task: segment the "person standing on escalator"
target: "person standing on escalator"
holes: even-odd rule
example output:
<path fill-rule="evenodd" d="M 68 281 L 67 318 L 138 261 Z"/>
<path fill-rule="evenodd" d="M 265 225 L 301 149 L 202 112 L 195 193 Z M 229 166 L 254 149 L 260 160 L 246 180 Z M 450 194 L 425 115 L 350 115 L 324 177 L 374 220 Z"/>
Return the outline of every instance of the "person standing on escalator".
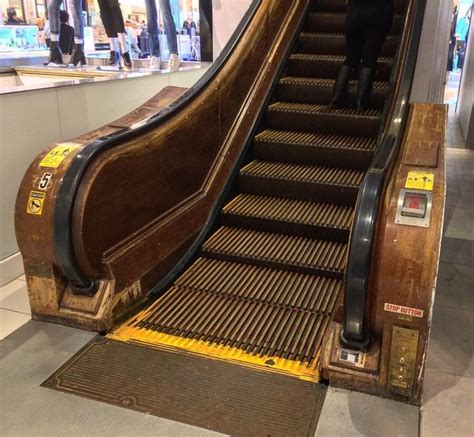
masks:
<path fill-rule="evenodd" d="M 374 79 L 376 74 L 377 64 L 383 45 L 392 25 L 393 19 L 393 0 L 347 0 L 346 37 L 346 57 L 337 77 L 331 103 L 332 107 L 346 106 L 348 102 L 347 97 L 347 86 L 353 71 L 358 69 L 358 85 L 356 101 L 357 110 L 362 110 L 366 108 Z"/>

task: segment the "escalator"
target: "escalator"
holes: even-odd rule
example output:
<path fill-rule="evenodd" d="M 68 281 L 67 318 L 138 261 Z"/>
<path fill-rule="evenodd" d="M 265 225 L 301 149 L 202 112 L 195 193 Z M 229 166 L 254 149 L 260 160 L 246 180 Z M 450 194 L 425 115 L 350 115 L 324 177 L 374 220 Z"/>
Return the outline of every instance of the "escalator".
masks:
<path fill-rule="evenodd" d="M 328 106 L 337 71 L 343 61 L 344 46 L 343 27 L 345 16 L 338 3 L 315 2 L 316 10 L 308 14 L 294 50 L 265 111 L 265 116 L 240 169 L 231 195 L 219 214 L 218 224 L 202 246 L 197 259 L 162 297 L 124 326 L 111 333 L 110 338 L 159 345 L 177 345 L 188 339 L 185 348 L 198 353 L 204 349 L 208 355 L 256 364 L 282 371 L 290 368 L 292 373 L 318 382 L 321 345 L 337 301 L 341 296 L 355 205 L 365 173 L 370 164 L 382 125 L 384 104 L 389 94 L 389 79 L 399 39 L 401 15 L 397 15 L 393 32 L 383 46 L 381 64 L 369 107 L 363 111 Z M 350 83 L 350 94 L 355 98 L 356 81 Z"/>
<path fill-rule="evenodd" d="M 314 0 L 275 4 L 254 2 L 247 24 L 237 31 L 234 62 L 224 56 L 196 88 L 182 95 L 160 114 L 150 115 L 152 104 L 142 110 L 148 116 L 138 123 L 135 117 L 105 127 L 93 142 L 68 150 L 65 167 L 51 176 L 62 182 L 43 195 L 45 215 L 39 221 L 21 214 L 32 183 L 43 173 L 34 164 L 17 201 L 17 231 L 24 258 L 36 318 L 108 332 L 94 340 L 45 382 L 45 386 L 234 435 L 312 435 L 317 423 L 326 391 L 323 381 L 409 402 L 419 402 L 430 321 L 422 315 L 429 313 L 436 274 L 437 249 L 418 277 L 412 260 L 388 245 L 413 240 L 418 251 L 439 244 L 444 179 L 442 147 L 436 148 L 436 160 L 428 165 L 425 158 L 443 141 L 443 108 L 423 105 L 407 110 L 425 5 L 423 0 L 396 0 L 393 27 L 384 45 L 368 107 L 364 110 L 328 106 L 336 76 L 344 58 L 345 0 Z M 429 206 L 434 212 L 429 229 L 399 227 L 391 233 L 399 193 L 405 194 L 407 171 L 430 166 L 436 181 Z M 256 42 L 272 40 L 268 58 L 261 58 Z M 391 253 L 399 270 L 386 275 Z M 356 97 L 356 72 L 349 86 L 349 96 Z M 386 278 L 386 292 L 378 283 Z M 408 263 L 411 275 L 403 276 Z"/>

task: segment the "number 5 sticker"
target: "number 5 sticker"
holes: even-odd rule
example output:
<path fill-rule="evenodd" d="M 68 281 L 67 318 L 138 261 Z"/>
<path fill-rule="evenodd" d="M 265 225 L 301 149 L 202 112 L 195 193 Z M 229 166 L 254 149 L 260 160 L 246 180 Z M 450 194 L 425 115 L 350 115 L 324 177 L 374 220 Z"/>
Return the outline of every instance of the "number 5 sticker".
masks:
<path fill-rule="evenodd" d="M 38 188 L 42 190 L 46 190 L 48 187 L 52 179 L 52 176 L 54 176 L 50 173 L 44 173 L 39 182 L 38 187 Z"/>

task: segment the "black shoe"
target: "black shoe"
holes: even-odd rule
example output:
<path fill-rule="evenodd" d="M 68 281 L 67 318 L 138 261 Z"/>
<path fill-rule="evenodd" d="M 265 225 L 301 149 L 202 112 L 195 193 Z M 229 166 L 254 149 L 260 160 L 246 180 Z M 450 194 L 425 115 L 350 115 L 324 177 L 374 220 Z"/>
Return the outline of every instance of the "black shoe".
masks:
<path fill-rule="evenodd" d="M 128 51 L 124 53 L 123 52 L 122 56 L 125 68 L 132 68 L 132 63 L 129 52 Z"/>
<path fill-rule="evenodd" d="M 350 77 L 352 72 L 352 68 L 344 63 L 339 71 L 338 75 L 336 79 L 333 95 L 330 105 L 332 107 L 344 106 L 347 105 L 347 88 Z"/>
<path fill-rule="evenodd" d="M 85 54 L 83 48 L 83 44 L 75 44 L 71 58 L 70 63 L 76 66 L 80 63 L 82 65 L 86 65 L 86 61 Z"/>
<path fill-rule="evenodd" d="M 116 66 L 118 65 L 120 60 L 120 56 L 118 52 L 112 50 L 111 49 L 109 58 L 108 63 L 109 66 Z"/>
<path fill-rule="evenodd" d="M 50 46 L 50 51 L 48 61 L 43 65 L 47 65 L 50 63 L 54 63 L 60 65 L 64 64 L 63 63 L 62 53 L 60 48 L 59 46 L 59 42 L 53 41 L 51 41 Z"/>
<path fill-rule="evenodd" d="M 359 79 L 358 84 L 356 106 L 358 111 L 362 111 L 367 108 L 370 94 L 372 87 L 373 82 L 375 75 L 375 68 L 363 67 L 361 66 L 359 70 Z"/>

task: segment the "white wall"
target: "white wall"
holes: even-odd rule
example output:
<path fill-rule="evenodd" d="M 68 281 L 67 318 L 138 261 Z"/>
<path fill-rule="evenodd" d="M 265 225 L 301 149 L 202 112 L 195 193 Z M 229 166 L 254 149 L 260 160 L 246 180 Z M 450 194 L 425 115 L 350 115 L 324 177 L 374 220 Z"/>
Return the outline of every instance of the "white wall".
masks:
<path fill-rule="evenodd" d="M 474 18 L 473 20 L 470 29 L 467 49 L 460 88 L 459 101 L 458 100 L 457 112 L 463 136 L 466 142 L 466 146 L 471 149 L 474 149 Z"/>
<path fill-rule="evenodd" d="M 453 4 L 448 0 L 427 0 L 424 20 L 414 80 L 412 88 L 411 102 L 421 102 L 442 103 L 444 99 L 444 91 L 447 75 L 447 68 L 449 37 Z"/>
<path fill-rule="evenodd" d="M 126 114 L 142 104 L 166 86 L 175 86 L 190 87 L 205 73 L 206 68 L 171 73 L 155 74 L 139 78 L 117 80 L 7 94 L 0 95 L 0 286 L 22 274 L 22 266 L 14 232 L 14 209 L 17 192 L 24 174 L 33 159 L 46 147 L 55 142 L 67 140 L 106 124 Z"/>
<path fill-rule="evenodd" d="M 252 3 L 252 0 L 213 0 L 213 46 L 214 60 L 218 57 L 231 37 L 243 17 Z"/>

